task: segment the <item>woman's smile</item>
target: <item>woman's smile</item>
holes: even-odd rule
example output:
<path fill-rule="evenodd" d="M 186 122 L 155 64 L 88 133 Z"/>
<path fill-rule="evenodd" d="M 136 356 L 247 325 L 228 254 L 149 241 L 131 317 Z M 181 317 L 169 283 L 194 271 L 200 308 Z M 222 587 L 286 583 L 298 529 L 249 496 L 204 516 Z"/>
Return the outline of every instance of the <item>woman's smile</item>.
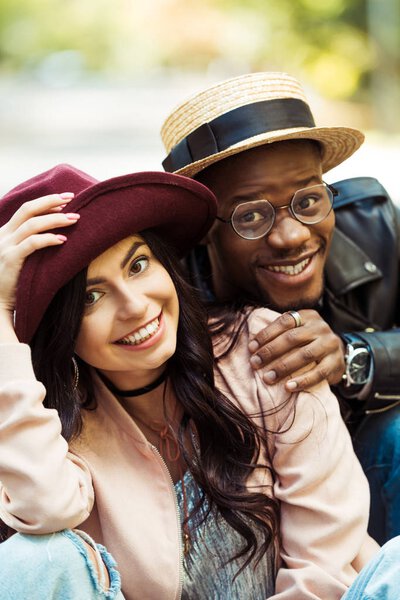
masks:
<path fill-rule="evenodd" d="M 123 349 L 132 350 L 144 350 L 156 344 L 160 339 L 165 329 L 162 313 L 160 315 L 146 324 L 139 327 L 126 336 L 112 343 L 125 347 Z"/>

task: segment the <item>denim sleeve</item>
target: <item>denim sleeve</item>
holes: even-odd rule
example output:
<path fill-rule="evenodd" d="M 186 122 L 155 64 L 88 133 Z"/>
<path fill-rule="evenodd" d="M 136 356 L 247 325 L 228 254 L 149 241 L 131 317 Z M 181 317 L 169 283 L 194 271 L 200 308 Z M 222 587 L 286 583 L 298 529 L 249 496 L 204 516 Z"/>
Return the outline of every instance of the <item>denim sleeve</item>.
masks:
<path fill-rule="evenodd" d="M 99 581 L 96 571 L 79 536 L 73 531 L 65 530 L 58 533 L 43 535 L 16 534 L 0 545 L 0 599 L 5 600 L 76 600 L 81 598 L 87 600 L 124 600 L 120 588 L 120 578 L 114 561 L 103 546 L 98 545 L 101 557 L 108 570 L 110 578 L 110 586 L 106 591 Z"/>
<path fill-rule="evenodd" d="M 400 556 L 400 536 L 397 536 L 385 544 L 378 553 L 364 568 L 343 597 L 342 600 L 399 600 L 400 578 L 399 558 Z"/>

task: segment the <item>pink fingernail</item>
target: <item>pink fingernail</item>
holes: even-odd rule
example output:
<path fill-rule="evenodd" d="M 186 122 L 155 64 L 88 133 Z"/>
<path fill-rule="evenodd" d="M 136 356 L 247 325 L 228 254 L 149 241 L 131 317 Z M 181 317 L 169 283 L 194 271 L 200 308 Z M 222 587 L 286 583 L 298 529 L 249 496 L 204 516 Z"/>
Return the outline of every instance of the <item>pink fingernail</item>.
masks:
<path fill-rule="evenodd" d="M 74 196 L 74 193 L 70 192 L 66 192 L 59 194 L 60 198 L 67 200 L 71 200 Z"/>
<path fill-rule="evenodd" d="M 67 239 L 67 237 L 66 236 L 61 234 L 57 234 L 57 236 L 56 236 L 61 242 L 65 242 Z"/>
<path fill-rule="evenodd" d="M 66 213 L 65 216 L 70 220 L 78 220 L 80 217 L 81 216 L 77 213 Z"/>

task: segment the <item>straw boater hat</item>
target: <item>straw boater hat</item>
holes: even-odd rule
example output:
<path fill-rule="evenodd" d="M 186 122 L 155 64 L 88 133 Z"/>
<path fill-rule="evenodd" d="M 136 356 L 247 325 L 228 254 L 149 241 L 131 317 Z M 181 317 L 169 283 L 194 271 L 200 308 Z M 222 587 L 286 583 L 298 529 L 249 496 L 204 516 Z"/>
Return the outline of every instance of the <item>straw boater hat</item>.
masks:
<path fill-rule="evenodd" d="M 67 235 L 66 243 L 59 246 L 46 247 L 31 254 L 25 261 L 19 278 L 16 297 L 15 328 L 20 342 L 30 342 L 46 310 L 57 292 L 78 273 L 105 250 L 124 238 L 147 229 L 152 229 L 181 256 L 187 253 L 193 245 L 200 241 L 213 222 L 216 212 L 216 198 L 204 185 L 187 178 L 161 172 L 143 172 L 120 176 L 100 182 L 89 175 L 69 165 L 61 164 L 20 184 L 0 200 L 0 226 L 4 225 L 23 203 L 49 194 L 55 194 L 67 191 L 75 194 L 73 200 L 67 204 L 64 211 L 80 213 L 80 220 L 72 227 L 60 228 L 55 231 Z"/>
<path fill-rule="evenodd" d="M 284 73 L 260 72 L 233 78 L 215 85 L 193 96 L 176 108 L 166 120 L 162 128 L 161 135 L 168 155 L 163 164 L 165 170 L 189 176 L 193 176 L 206 167 L 235 154 L 262 145 L 279 141 L 301 139 L 316 140 L 320 144 L 322 152 L 322 167 L 325 172 L 338 165 L 354 153 L 364 141 L 364 136 L 359 130 L 343 127 L 316 127 L 311 111 L 302 88 L 296 79 Z"/>

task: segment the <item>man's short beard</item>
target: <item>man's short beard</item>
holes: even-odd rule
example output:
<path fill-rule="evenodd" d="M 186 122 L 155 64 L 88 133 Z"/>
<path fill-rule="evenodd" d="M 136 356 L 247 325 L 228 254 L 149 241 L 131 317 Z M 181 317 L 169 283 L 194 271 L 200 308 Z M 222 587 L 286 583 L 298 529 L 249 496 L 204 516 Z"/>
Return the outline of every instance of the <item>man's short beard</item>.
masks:
<path fill-rule="evenodd" d="M 299 299 L 296 303 L 287 304 L 283 303 L 279 305 L 275 304 L 268 296 L 260 290 L 260 296 L 257 301 L 257 303 L 264 307 L 270 308 L 270 309 L 280 313 L 283 313 L 289 310 L 293 310 L 312 309 L 319 311 L 322 306 L 323 292 L 325 285 L 324 279 L 321 286 L 320 294 L 316 297 L 312 298 Z"/>
<path fill-rule="evenodd" d="M 290 310 L 294 310 L 298 311 L 304 309 L 313 309 L 317 311 L 321 309 L 322 301 L 322 295 L 316 299 L 305 300 L 290 304 L 277 306 L 273 302 L 269 301 L 264 301 L 262 305 L 273 310 L 277 312 L 282 313 L 286 312 Z"/>

